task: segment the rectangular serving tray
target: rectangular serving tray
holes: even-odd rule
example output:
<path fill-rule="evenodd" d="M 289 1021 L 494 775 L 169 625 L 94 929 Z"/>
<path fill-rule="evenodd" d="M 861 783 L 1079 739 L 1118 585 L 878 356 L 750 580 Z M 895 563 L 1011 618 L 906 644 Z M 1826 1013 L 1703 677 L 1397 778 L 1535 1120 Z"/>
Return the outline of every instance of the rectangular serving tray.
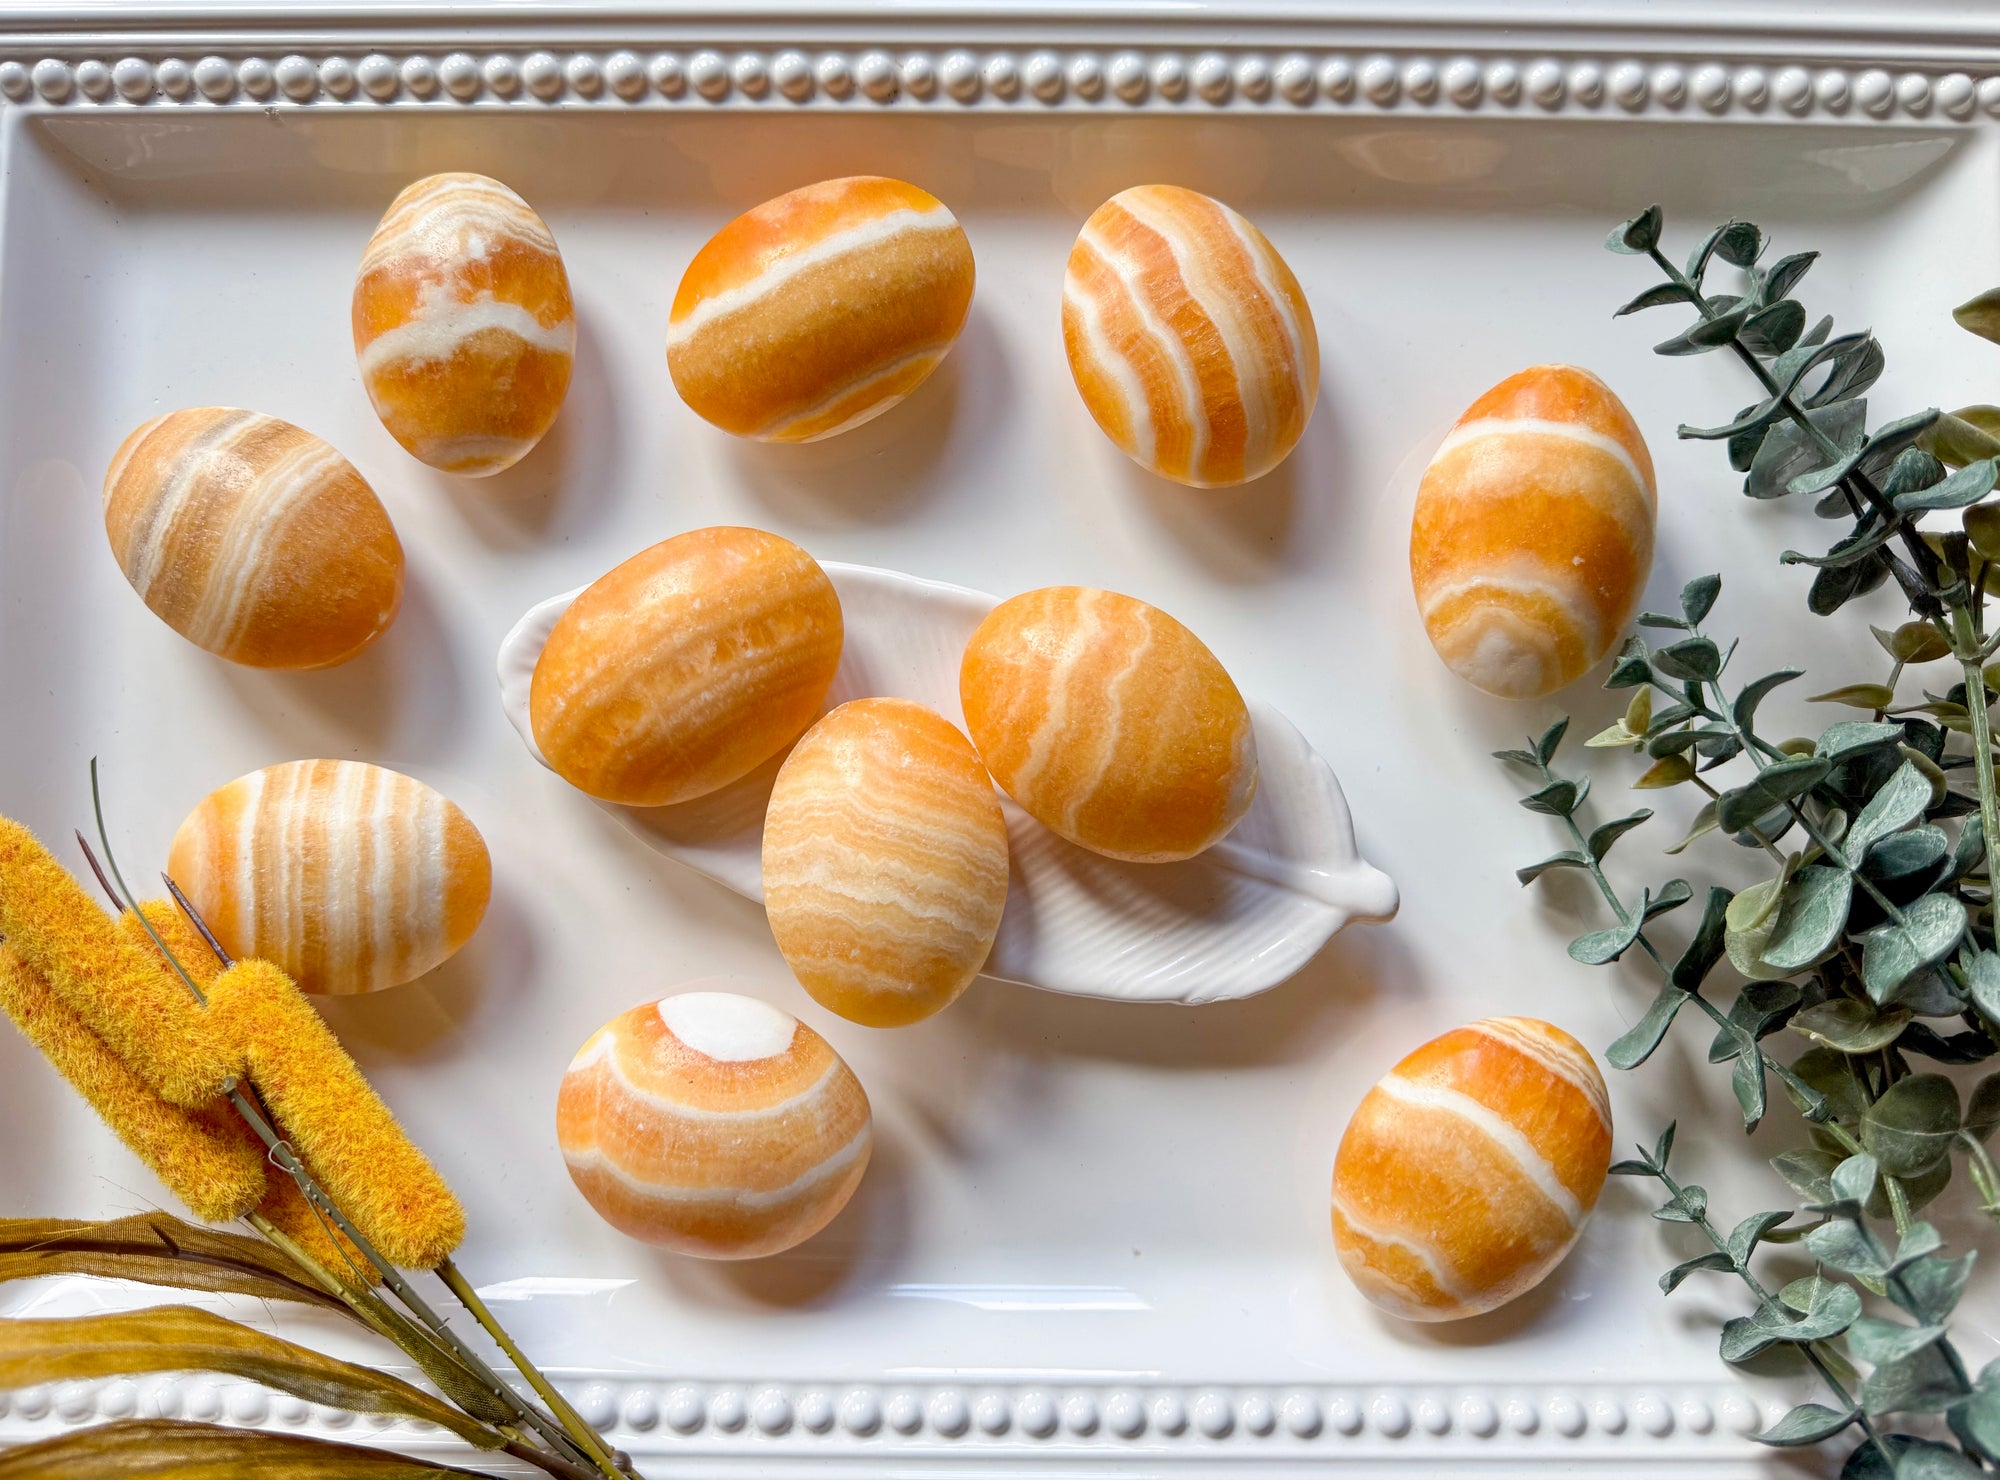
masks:
<path fill-rule="evenodd" d="M 1815 623 L 1777 552 L 1818 536 L 1803 510 L 1747 505 L 1713 446 L 1675 442 L 1676 423 L 1725 420 L 1747 397 L 1733 365 L 1651 357 L 1660 326 L 1608 316 L 1648 275 L 1598 247 L 1608 225 L 1658 198 L 1677 238 L 1733 213 L 1824 254 L 1804 297 L 1886 342 L 1885 408 L 1996 399 L 2000 360 L 1948 324 L 1949 307 L 2000 279 L 2000 21 L 1973 5 L 1648 5 L 1452 5 L 513 6 L 9 6 L 0 29 L 0 809 L 58 840 L 88 817 L 87 759 L 100 757 L 124 860 L 142 876 L 200 795 L 249 768 L 312 755 L 361 758 L 410 771 L 463 805 L 494 849 L 496 902 L 474 945 L 425 982 L 325 1013 L 470 1206 L 463 1265 L 584 1410 L 657 1474 L 1317 1474 L 1324 1470 L 1767 1474 L 1771 1461 L 1745 1438 L 1803 1386 L 1786 1372 L 1740 1380 L 1713 1353 L 1732 1292 L 1693 1285 L 1663 1302 L 1654 1274 L 1691 1250 L 1617 1182 L 1560 1275 L 1512 1309 L 1456 1327 L 1412 1328 L 1374 1314 L 1332 1261 L 1326 1186 L 1339 1129 L 1368 1084 L 1417 1042 L 1473 1017 L 1518 1011 L 1555 1019 L 1599 1052 L 1645 1004 L 1642 978 L 1571 965 L 1561 943 L 1593 917 L 1587 897 L 1511 876 L 1552 845 L 1487 755 L 1559 711 L 1487 700 L 1452 681 L 1427 648 L 1409 593 L 1405 542 L 1415 481 L 1443 431 L 1480 390 L 1527 363 L 1568 359 L 1603 373 L 1637 414 L 1661 469 L 1654 604 L 1711 568 L 1750 664 L 1803 659 L 1824 687 L 1857 679 L 1851 622 Z M 533 763 L 500 716 L 490 662 L 515 617 L 674 531 L 723 521 L 776 528 L 819 554 L 1001 592 L 1079 581 L 1143 595 L 1201 632 L 1246 689 L 1276 701 L 1341 775 L 1366 855 L 1403 886 L 1399 920 L 1345 932 L 1293 981 L 1255 1000 L 1196 1009 L 1088 1002 L 985 981 L 930 1023 L 880 1034 L 829 1018 L 790 983 L 757 908 L 650 853 Z M 649 1251 L 602 1225 L 570 1188 L 553 1141 L 553 1091 L 576 1044 L 632 1002 L 715 975 L 772 997 L 828 1035 L 864 1079 L 877 1112 L 877 1160 L 850 1210 L 794 1254 L 748 1266 L 706 1266 Z M 912 178 L 961 215 L 979 263 L 973 320 L 943 371 L 908 405 L 845 438 L 801 449 L 732 443 L 681 406 L 664 372 L 665 311 L 687 258 L 730 215 L 795 184 L 860 171 Z M 145 417 L 208 402 L 251 405 L 319 432 L 352 457 L 389 506 L 410 554 L 410 597 L 389 637 L 345 669 L 289 677 L 228 668 L 182 643 L 140 607 L 105 551 L 96 491 L 110 450 Z M 1094 429 L 1068 380 L 1057 322 L 1063 260 L 1082 217 L 1112 191 L 1159 179 L 1209 190 L 1257 220 L 1303 280 L 1324 345 L 1324 390 L 1305 443 L 1280 472 L 1240 492 L 1192 493 L 1137 473 Z M 570 402 L 546 444 L 507 476 L 467 484 L 415 465 L 376 423 L 354 375 L 346 301 L 363 242 L 400 185 L 441 168 L 502 176 L 550 221 L 575 283 L 581 342 Z M 166 1197 L 16 1033 L 0 1034 L 0 1211 L 110 1216 Z M 1745 1145 L 1720 1077 L 1682 1039 L 1611 1089 L 1622 1143 L 1680 1117 L 1682 1155 L 1725 1213 L 1770 1205 L 1787 1123 Z M 239 1384 L 192 1376 L 0 1394 L 0 1443 L 104 1417 L 163 1412 L 446 1450 L 441 1435 L 383 1431 Z M 61 1280 L 0 1289 L 0 1310 L 57 1315 L 158 1297 Z M 1968 1359 L 1993 1355 L 1991 1296 L 1961 1317 Z M 310 1317 L 250 1310 L 288 1334 L 364 1352 Z M 1563 699 L 1594 730 L 1614 706 L 1587 683 Z M 1651 847 L 1685 820 L 1669 796 Z"/>

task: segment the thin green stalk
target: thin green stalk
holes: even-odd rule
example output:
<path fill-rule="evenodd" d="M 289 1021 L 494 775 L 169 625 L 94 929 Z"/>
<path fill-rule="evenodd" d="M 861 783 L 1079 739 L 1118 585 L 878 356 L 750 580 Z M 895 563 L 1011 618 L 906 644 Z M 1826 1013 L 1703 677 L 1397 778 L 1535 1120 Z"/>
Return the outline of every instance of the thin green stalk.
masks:
<path fill-rule="evenodd" d="M 1985 683 L 1979 660 L 1979 644 L 1970 614 L 1962 606 L 1953 610 L 1953 645 L 1964 675 L 1966 687 L 1966 708 L 1971 719 L 1975 770 L 1979 789 L 1980 814 L 1989 888 L 2000 889 L 2000 792 L 1997 788 L 1992 750 L 1992 733 Z"/>
<path fill-rule="evenodd" d="M 491 1313 L 481 1298 L 448 1256 L 436 1269 L 439 1276 L 541 1397 L 579 1446 L 585 1449 L 595 1463 L 619 1473 L 615 1458 L 603 1445 L 596 1434 L 555 1387 L 525 1355 Z"/>
<path fill-rule="evenodd" d="M 1895 1469 L 1894 1459 L 1868 1416 L 1855 1401 L 1824 1358 L 1817 1342 L 1801 1344 L 1801 1351 L 1844 1408 L 1854 1413 L 1858 1422 L 1892 1473 Z M 1704 1210 L 1694 1221 L 1716 1250 L 1728 1256 L 1733 1270 L 1758 1300 L 1761 1309 L 1776 1321 L 1786 1320 L 1783 1307 L 1749 1268 L 1746 1260 L 1739 1263 L 1730 1251 L 1726 1240 L 1708 1218 Z M 1662 1166 L 1653 1168 L 1653 1173 L 1678 1201 L 1682 1198 L 1683 1188 Z"/>

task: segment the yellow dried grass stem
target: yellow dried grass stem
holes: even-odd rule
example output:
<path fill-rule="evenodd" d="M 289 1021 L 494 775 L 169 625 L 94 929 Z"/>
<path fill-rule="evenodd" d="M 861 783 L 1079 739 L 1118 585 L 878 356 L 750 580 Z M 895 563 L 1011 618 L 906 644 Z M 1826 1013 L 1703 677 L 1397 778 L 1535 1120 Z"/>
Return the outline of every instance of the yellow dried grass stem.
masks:
<path fill-rule="evenodd" d="M 21 1030 L 124 1142 L 199 1219 L 214 1223 L 237 1218 L 257 1205 L 266 1196 L 265 1149 L 226 1105 L 212 1104 L 192 1111 L 167 1103 L 138 1077 L 65 1003 L 33 969 L 10 949 L 0 947 L 0 1004 Z"/>
<path fill-rule="evenodd" d="M 279 1125 L 337 1206 L 389 1261 L 403 1267 L 433 1269 L 461 1243 L 466 1225 L 463 1208 L 438 1172 L 410 1140 L 349 1055 L 284 972 L 270 963 L 256 960 L 239 963 L 216 978 L 210 990 L 209 1018 L 240 1056 L 239 1071 L 256 1086 Z"/>
<path fill-rule="evenodd" d="M 156 957 L 138 952 L 120 926 L 88 897 L 74 877 L 20 824 L 0 817 L 0 937 L 84 1026 L 166 1101 L 191 1107 L 220 1097 L 229 1072 L 228 1056 L 181 981 L 163 968 Z"/>
<path fill-rule="evenodd" d="M 369 1286 L 379 1285 L 381 1276 L 364 1255 L 312 1207 L 291 1177 L 275 1169 L 268 1174 L 266 1194 L 256 1211 L 319 1265 L 346 1282 Z M 308 1164 L 308 1171 L 318 1180 L 317 1171 Z"/>

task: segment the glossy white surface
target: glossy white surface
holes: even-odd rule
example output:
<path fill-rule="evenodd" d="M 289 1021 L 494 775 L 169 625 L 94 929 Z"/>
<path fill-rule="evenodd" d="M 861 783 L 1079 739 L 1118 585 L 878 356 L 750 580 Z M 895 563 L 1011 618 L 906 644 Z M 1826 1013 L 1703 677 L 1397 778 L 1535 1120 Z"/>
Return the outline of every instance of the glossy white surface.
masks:
<path fill-rule="evenodd" d="M 1348 806 L 1330 767 L 1275 708 L 1254 700 L 1250 704 L 1258 748 L 1259 788 L 1250 810 L 1223 840 L 1193 860 L 1168 865 L 1123 863 L 1089 852 L 1054 835 L 1002 795 L 1011 852 L 1007 908 L 982 974 L 1007 982 L 1111 1000 L 1207 1003 L 1253 996 L 1291 977 L 1348 921 L 1392 918 L 1399 901 L 1395 884 L 1357 854 Z M 827 706 L 878 695 L 920 701 L 964 730 L 957 678 L 965 644 L 998 599 L 977 591 L 870 567 L 831 562 L 824 566 L 841 600 L 845 642 Z M 782 755 L 709 797 L 666 809 L 605 806 L 642 840 L 746 898 L 762 902 L 762 824 Z M 538 761 L 528 705 L 533 673 L 548 637 L 581 588 L 533 606 L 501 641 L 497 665 L 502 710 Z"/>
<path fill-rule="evenodd" d="M 1618 1182 L 1558 1276 L 1520 1305 L 1462 1328 L 1412 1329 L 1372 1313 L 1333 1264 L 1325 1204 L 1334 1145 L 1351 1105 L 1410 1046 L 1473 1016 L 1533 1012 L 1601 1050 L 1645 1005 L 1644 970 L 1575 967 L 1561 943 L 1600 917 L 1560 880 L 1523 894 L 1510 871 L 1554 846 L 1486 752 L 1546 723 L 1559 704 L 1506 706 L 1457 685 L 1430 654 L 1410 598 L 1404 545 L 1417 474 L 1474 395 L 1523 364 L 1565 358 L 1602 372 L 1639 417 L 1662 469 L 1655 607 L 1697 572 L 1724 571 L 1717 630 L 1745 633 L 1744 665 L 1800 658 L 1827 686 L 1856 679 L 1851 631 L 1802 614 L 1805 576 L 1774 561 L 1824 534 L 1802 508 L 1747 505 L 1714 447 L 1674 441 L 1675 423 L 1724 419 L 1749 398 L 1733 365 L 1651 357 L 1668 324 L 1608 317 L 1647 278 L 1597 246 L 1608 224 L 1658 196 L 1680 241 L 1732 211 L 1827 254 L 1802 289 L 1810 307 L 1883 333 L 1891 366 L 1874 399 L 1885 411 L 1992 398 L 1993 349 L 1948 327 L 1948 308 L 2000 277 L 1995 136 L 1945 120 L 1714 123 L 1223 112 L 1134 117 L 1040 114 L 339 111 L 313 112 L 9 111 L 0 264 L 0 808 L 59 840 L 88 817 L 85 760 L 100 755 L 123 861 L 142 878 L 191 802 L 231 775 L 302 755 L 356 756 L 411 772 L 465 806 L 494 851 L 495 903 L 478 937 L 432 978 L 382 998 L 327 1003 L 327 1016 L 470 1205 L 467 1272 L 506 1295 L 509 1325 L 639 1452 L 713 1456 L 752 1471 L 981 1461 L 1315 1470 L 1328 1456 L 1440 1466 L 1484 1454 L 1502 1471 L 1675 1458 L 1716 1474 L 1761 1472 L 1739 1435 L 1760 1417 L 1714 1358 L 1715 1320 L 1739 1307 L 1726 1286 L 1694 1282 L 1663 1302 L 1653 1276 L 1691 1249 Z M 985 982 L 933 1021 L 881 1034 L 831 1018 L 788 981 L 756 907 L 652 852 L 537 769 L 492 702 L 490 655 L 521 611 L 674 531 L 720 521 L 770 526 L 821 554 L 999 592 L 1070 580 L 1127 590 L 1178 614 L 1346 778 L 1362 850 L 1405 888 L 1392 925 L 1344 933 L 1284 987 L 1208 1008 L 1087 1001 Z M 722 1270 L 658 1255 L 604 1228 L 570 1188 L 553 1140 L 553 1092 L 574 1046 L 613 1013 L 700 975 L 727 975 L 822 1031 L 865 1082 L 876 1110 L 877 1158 L 852 1205 L 822 1236 L 777 1261 Z M 979 255 L 980 291 L 958 351 L 912 401 L 850 436 L 807 448 L 750 447 L 703 427 L 672 395 L 662 353 L 668 300 L 686 258 L 737 210 L 808 178 L 863 169 L 907 175 L 952 203 Z M 339 445 L 383 495 L 408 546 L 412 589 L 397 627 L 359 662 L 322 675 L 233 670 L 182 643 L 131 596 L 104 547 L 95 492 L 105 459 L 131 425 L 170 406 L 235 401 L 288 417 Z M 1062 263 L 1081 217 L 1114 189 L 1164 177 L 1224 196 L 1260 223 L 1304 282 L 1326 345 L 1322 399 L 1299 453 L 1257 486 L 1202 494 L 1147 478 L 1104 440 L 1074 397 L 1056 329 Z M 544 445 L 500 478 L 464 484 L 414 464 L 379 427 L 354 377 L 345 308 L 354 263 L 384 204 L 407 179 L 444 167 L 502 175 L 549 220 L 575 281 L 580 337 L 576 385 Z M 124 1212 L 161 1193 L 15 1034 L 0 1031 L 0 1186 L 9 1212 Z M 1701 1035 L 1685 1031 L 1645 1070 L 1610 1082 L 1621 1143 L 1679 1116 L 1683 1162 L 1731 1215 L 1780 1199 L 1760 1160 L 1794 1135 L 1784 1114 L 1747 1146 Z M 166 1383 L 10 1399 L 0 1439 L 156 1398 Z M 1676 796 L 1613 857 L 1621 879 L 1658 881 L 1688 803 Z M 8 1310 L 85 1309 L 106 1292 L 62 1284 L 0 1293 Z M 240 1402 L 235 1390 L 193 1378 L 173 1388 L 183 1413 Z M 1990 1302 L 1961 1322 L 1969 1361 L 1996 1354 Z M 1587 733 L 1614 707 L 1588 683 L 1561 697 Z"/>

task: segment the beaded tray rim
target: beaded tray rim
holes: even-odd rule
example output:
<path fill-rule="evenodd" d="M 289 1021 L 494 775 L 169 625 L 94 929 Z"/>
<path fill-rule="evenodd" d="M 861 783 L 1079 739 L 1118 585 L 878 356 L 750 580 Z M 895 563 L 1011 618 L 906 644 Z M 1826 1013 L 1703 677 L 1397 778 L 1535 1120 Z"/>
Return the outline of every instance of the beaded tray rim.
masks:
<path fill-rule="evenodd" d="M 1351 6 L 1335 16 L 1311 6 L 1208 0 L 1186 9 L 987 0 L 975 7 L 764 6 L 749 0 L 704 7 L 546 3 L 531 11 L 482 1 L 452 7 L 449 28 L 421 6 L 376 3 L 255 10 L 173 4 L 17 4 L 0 9 L 0 107 L 37 112 L 644 108 L 706 110 L 1454 116 L 1982 127 L 2000 118 L 2000 20 L 1951 3 L 1902 6 L 1893 38 L 1857 10 L 1730 22 L 1666 24 L 1609 3 L 1464 4 L 1448 20 L 1423 22 L 1404 6 Z M 680 1380 L 670 1375 L 574 1371 L 557 1374 L 581 1410 L 638 1459 L 703 1459 L 778 1475 L 807 1464 L 862 1465 L 1169 1463 L 1181 1474 L 1253 1460 L 1271 1475 L 1292 1463 L 1582 1465 L 1617 1473 L 1637 1460 L 1686 1464 L 1769 1455 L 1747 1437 L 1783 1412 L 1784 1403 L 1731 1381 L 1416 1385 L 986 1384 Z M 134 1416 L 183 1416 L 434 1452 L 458 1447 L 430 1425 L 386 1427 L 227 1379 L 171 1377 L 64 1384 L 0 1394 L 0 1445 L 33 1441 L 88 1422 Z"/>

